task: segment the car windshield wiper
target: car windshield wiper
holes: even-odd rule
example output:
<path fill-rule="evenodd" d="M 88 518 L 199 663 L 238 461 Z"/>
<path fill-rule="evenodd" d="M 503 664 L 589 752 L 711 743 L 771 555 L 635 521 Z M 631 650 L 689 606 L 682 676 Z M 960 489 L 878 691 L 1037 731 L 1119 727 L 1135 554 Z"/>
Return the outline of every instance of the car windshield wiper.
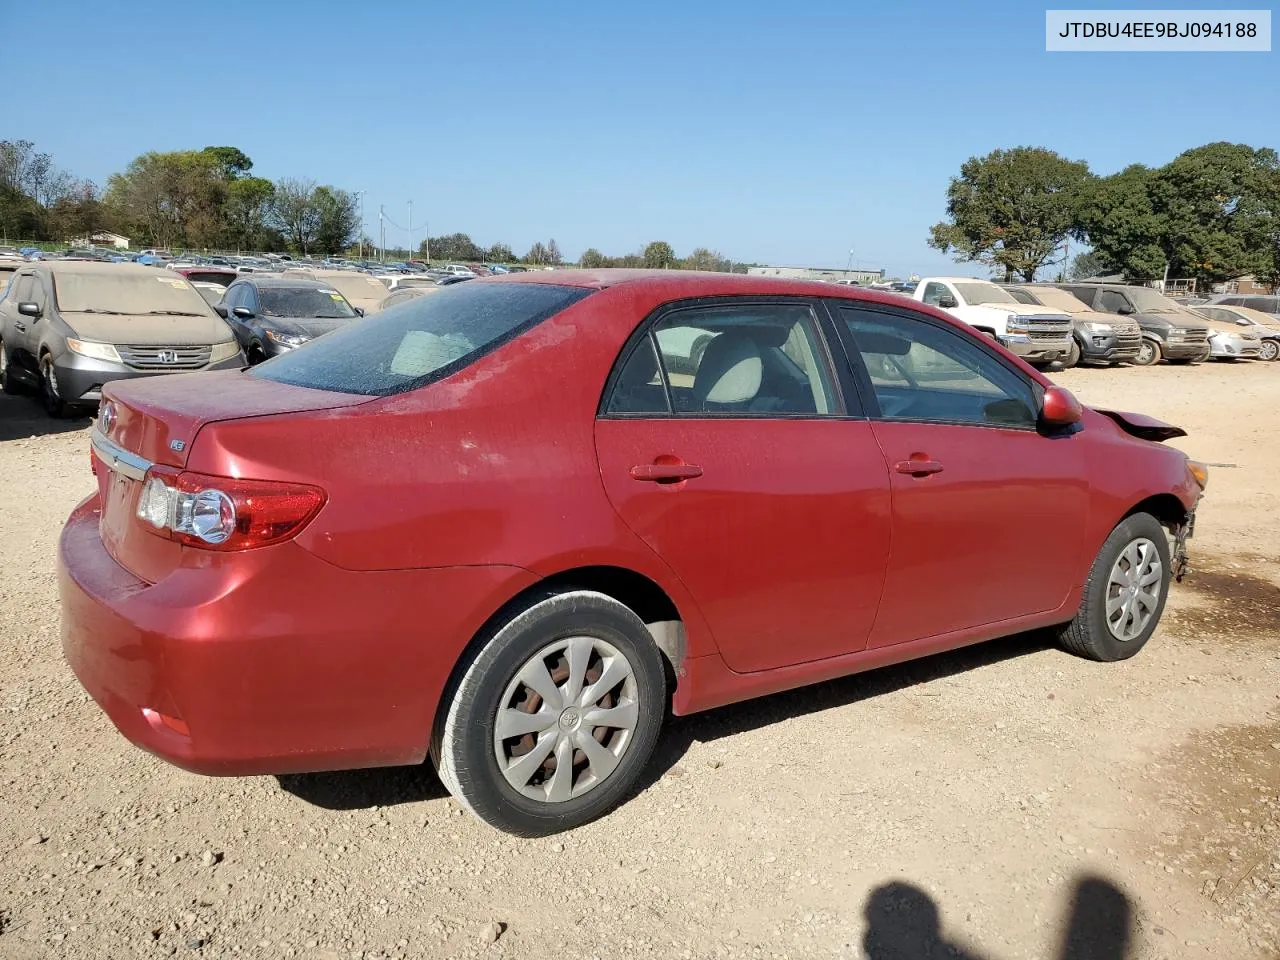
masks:
<path fill-rule="evenodd" d="M 185 311 L 161 310 L 149 310 L 147 315 L 161 315 L 197 317 L 202 316 L 202 314 Z"/>
<path fill-rule="evenodd" d="M 120 311 L 90 308 L 85 308 L 80 310 L 68 310 L 65 312 L 71 312 L 113 315 L 128 315 L 127 313 Z"/>

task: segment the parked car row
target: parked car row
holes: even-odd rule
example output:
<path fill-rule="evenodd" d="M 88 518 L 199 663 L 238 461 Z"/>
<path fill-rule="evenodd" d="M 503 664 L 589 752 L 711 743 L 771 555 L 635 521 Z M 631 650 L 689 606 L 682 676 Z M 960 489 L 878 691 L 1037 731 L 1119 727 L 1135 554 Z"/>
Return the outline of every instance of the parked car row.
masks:
<path fill-rule="evenodd" d="M 1161 361 L 1192 364 L 1211 359 L 1235 360 L 1242 359 L 1276 360 L 1280 355 L 1280 298 L 1219 296 L 1195 306 L 1180 304 L 1149 287 L 1090 282 L 1007 284 L 962 277 L 924 277 L 909 295 L 912 299 L 943 309 L 996 340 L 1033 365 L 1072 367 L 1079 363 L 1152 365 Z M 1272 314 L 1236 303 L 1246 299 L 1273 308 Z"/>

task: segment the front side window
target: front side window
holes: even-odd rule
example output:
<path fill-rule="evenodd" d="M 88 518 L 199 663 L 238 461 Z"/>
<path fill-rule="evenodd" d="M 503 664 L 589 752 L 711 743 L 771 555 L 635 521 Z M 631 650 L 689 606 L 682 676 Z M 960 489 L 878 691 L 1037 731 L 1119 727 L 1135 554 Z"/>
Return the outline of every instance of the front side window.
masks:
<path fill-rule="evenodd" d="M 981 346 L 962 335 L 923 320 L 856 307 L 841 307 L 839 314 L 865 367 L 883 419 L 1028 428 L 1036 426 L 1036 398 L 1030 385 Z"/>
<path fill-rule="evenodd" d="M 480 283 L 454 285 L 386 312 L 346 324 L 335 331 L 251 369 L 250 375 L 304 387 L 373 396 L 389 395 L 415 389 L 454 373 L 510 338 L 571 306 L 591 293 L 591 289 L 540 283 Z"/>
<path fill-rule="evenodd" d="M 923 295 L 923 302 L 930 305 L 937 306 L 942 298 L 952 297 L 951 292 L 945 284 L 937 282 L 931 282 L 926 285 Z"/>
<path fill-rule="evenodd" d="M 1101 312 L 1120 314 L 1134 312 L 1128 300 L 1123 294 L 1108 290 L 1102 290 L 1097 297 L 1097 309 Z"/>
<path fill-rule="evenodd" d="M 643 340 L 636 344 L 614 383 L 605 412 L 621 414 L 732 415 L 745 416 L 826 415 L 837 411 L 833 380 L 816 319 L 809 305 L 747 303 L 681 309 L 660 320 Z"/>

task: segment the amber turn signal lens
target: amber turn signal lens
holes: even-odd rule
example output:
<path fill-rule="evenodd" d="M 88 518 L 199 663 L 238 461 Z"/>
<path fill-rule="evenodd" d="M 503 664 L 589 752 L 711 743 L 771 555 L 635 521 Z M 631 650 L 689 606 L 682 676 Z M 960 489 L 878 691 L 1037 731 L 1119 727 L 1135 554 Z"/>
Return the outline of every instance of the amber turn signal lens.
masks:
<path fill-rule="evenodd" d="M 1200 461 L 1188 460 L 1188 469 L 1201 489 L 1203 490 L 1207 487 L 1208 477 L 1208 466 Z"/>

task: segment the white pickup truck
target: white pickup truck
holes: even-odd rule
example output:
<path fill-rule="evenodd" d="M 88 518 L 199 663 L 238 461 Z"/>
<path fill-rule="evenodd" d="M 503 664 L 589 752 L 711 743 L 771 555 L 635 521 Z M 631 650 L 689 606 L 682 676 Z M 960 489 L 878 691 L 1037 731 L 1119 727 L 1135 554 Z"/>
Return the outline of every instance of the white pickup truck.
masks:
<path fill-rule="evenodd" d="M 911 296 L 918 301 L 943 309 L 962 321 L 994 338 L 1013 353 L 1035 365 L 1047 365 L 1067 357 L 1072 343 L 1072 320 L 1070 315 L 1019 302 L 1006 290 L 992 282 L 974 278 L 928 277 L 920 280 Z"/>

